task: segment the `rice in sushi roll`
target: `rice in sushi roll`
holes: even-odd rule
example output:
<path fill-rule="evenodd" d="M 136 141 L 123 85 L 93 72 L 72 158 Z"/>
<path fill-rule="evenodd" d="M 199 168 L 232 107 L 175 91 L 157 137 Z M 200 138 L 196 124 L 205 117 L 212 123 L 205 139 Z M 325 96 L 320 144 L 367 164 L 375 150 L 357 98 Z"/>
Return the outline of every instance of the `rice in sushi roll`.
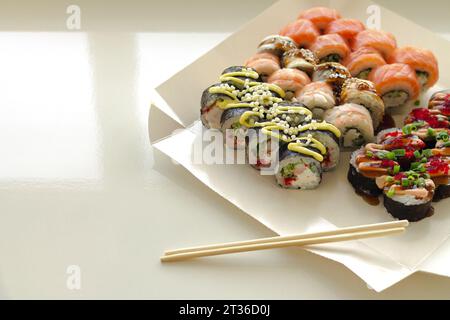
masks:
<path fill-rule="evenodd" d="M 324 82 L 313 82 L 308 84 L 301 89 L 295 92 L 295 96 L 296 100 L 300 102 L 313 112 L 315 119 L 322 119 L 325 111 L 334 107 L 336 103 L 332 87 L 328 83 Z"/>
<path fill-rule="evenodd" d="M 434 181 L 413 171 L 408 171 L 399 173 L 394 176 L 382 176 L 377 178 L 376 182 L 379 188 L 383 190 L 384 205 L 387 211 L 394 217 L 400 219 L 406 219 L 412 222 L 421 220 L 433 214 L 433 208 L 431 204 L 434 195 L 435 187 Z"/>
<path fill-rule="evenodd" d="M 221 118 L 221 130 L 224 135 L 225 143 L 228 148 L 235 149 L 245 149 L 248 140 L 247 135 L 248 127 L 241 123 L 241 116 L 246 112 L 252 109 L 248 108 L 241 108 L 237 107 L 235 108 L 229 108 L 224 111 Z"/>
<path fill-rule="evenodd" d="M 283 54 L 282 60 L 282 64 L 284 68 L 297 69 L 306 73 L 310 76 L 313 74 L 315 66 L 318 62 L 316 55 L 311 51 L 307 49 L 295 49 L 287 51 Z"/>
<path fill-rule="evenodd" d="M 384 104 L 382 100 L 378 95 L 372 82 L 356 78 L 350 78 L 345 81 L 342 88 L 341 95 L 341 103 L 353 103 L 361 105 L 365 107 L 369 112 L 371 116 L 373 124 L 374 129 L 378 128 L 383 118 L 384 114 Z"/>
<path fill-rule="evenodd" d="M 319 36 L 311 46 L 310 50 L 314 52 L 318 58 L 320 63 L 331 62 L 341 63 L 350 53 L 350 49 L 344 39 L 338 34 L 327 34 L 325 35 Z"/>
<path fill-rule="evenodd" d="M 303 145 L 299 148 L 304 148 L 304 152 L 298 152 L 289 148 L 289 145 L 294 145 L 293 142 L 280 147 L 279 163 L 277 172 L 275 176 L 277 182 L 281 187 L 291 189 L 314 189 L 321 183 L 322 175 L 321 158 L 312 156 L 311 154 L 322 155 L 321 151 L 316 149 L 312 146 Z"/>
<path fill-rule="evenodd" d="M 396 63 L 392 64 L 384 65 L 372 71 L 369 76 L 369 80 L 374 83 L 377 91 L 382 98 L 386 108 L 399 107 L 418 98 L 420 91 L 420 86 L 415 71 L 406 64 Z"/>
<path fill-rule="evenodd" d="M 401 48 L 397 48 L 388 58 L 388 63 L 403 63 L 408 65 L 415 71 L 420 83 L 421 87 L 426 89 L 432 87 L 438 80 L 439 76 L 439 72 L 438 63 L 436 58 L 432 52 L 428 50 L 419 48 L 412 46 L 406 46 Z"/>
<path fill-rule="evenodd" d="M 277 35 L 270 35 L 261 40 L 258 46 L 257 51 L 259 53 L 263 52 L 267 52 L 275 55 L 281 58 L 283 54 L 287 51 L 298 48 L 294 40 L 289 37 L 285 36 Z"/>
<path fill-rule="evenodd" d="M 276 85 L 283 89 L 286 94 L 286 100 L 291 100 L 297 90 L 302 89 L 306 85 L 311 82 L 309 76 L 304 72 L 297 69 L 293 69 L 283 68 L 273 73 L 268 79 L 268 83 Z"/>
<path fill-rule="evenodd" d="M 233 103 L 237 103 L 239 101 L 237 96 L 236 87 L 228 84 L 220 83 L 212 85 L 203 91 L 201 101 L 200 117 L 203 124 L 206 128 L 216 129 L 220 129 L 221 125 L 220 121 L 225 107 L 229 104 Z"/>
<path fill-rule="evenodd" d="M 367 80 L 369 75 L 371 71 L 381 66 L 386 64 L 386 62 L 380 53 L 376 50 L 372 48 L 367 47 L 363 47 L 353 52 L 342 62 L 348 69 L 353 77 L 362 79 Z"/>
<path fill-rule="evenodd" d="M 357 148 L 368 142 L 372 142 L 374 139 L 374 130 L 370 114 L 367 109 L 360 105 L 352 103 L 347 103 L 333 108 L 326 111 L 324 116 L 324 120 L 336 126 L 341 131 L 341 146 L 345 148 Z"/>

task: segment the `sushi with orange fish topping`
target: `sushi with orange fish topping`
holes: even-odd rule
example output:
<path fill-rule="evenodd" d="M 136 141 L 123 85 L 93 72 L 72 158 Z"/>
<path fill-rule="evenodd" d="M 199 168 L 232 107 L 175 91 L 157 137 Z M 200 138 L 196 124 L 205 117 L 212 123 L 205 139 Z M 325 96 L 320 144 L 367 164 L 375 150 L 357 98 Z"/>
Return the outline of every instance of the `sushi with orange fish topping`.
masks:
<path fill-rule="evenodd" d="M 415 47 L 411 46 L 406 46 L 401 48 L 397 48 L 388 58 L 388 63 L 403 63 L 409 65 L 413 69 L 414 69 L 419 80 L 419 82 L 422 88 L 428 88 L 434 85 L 438 81 L 439 75 L 438 63 L 436 58 L 432 52 L 428 50 Z"/>
<path fill-rule="evenodd" d="M 329 24 L 333 21 L 341 18 L 340 14 L 337 10 L 325 7 L 314 7 L 300 13 L 297 19 L 305 19 L 309 20 L 322 32 L 327 28 Z"/>

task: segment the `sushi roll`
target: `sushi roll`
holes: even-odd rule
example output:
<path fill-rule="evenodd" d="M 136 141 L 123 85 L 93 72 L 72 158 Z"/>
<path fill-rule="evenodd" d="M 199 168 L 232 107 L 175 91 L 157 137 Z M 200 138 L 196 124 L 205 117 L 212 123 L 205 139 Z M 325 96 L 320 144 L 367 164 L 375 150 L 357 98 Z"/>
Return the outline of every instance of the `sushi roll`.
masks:
<path fill-rule="evenodd" d="M 319 119 L 323 119 L 323 115 L 325 111 L 334 107 L 335 105 L 335 100 L 333 91 L 332 87 L 328 84 L 324 82 L 311 82 L 301 89 L 295 92 L 295 98 L 310 110 L 313 112 L 314 118 Z"/>
<path fill-rule="evenodd" d="M 374 83 L 377 91 L 381 96 L 386 108 L 395 108 L 403 105 L 418 98 L 420 91 L 420 86 L 415 71 L 405 64 L 396 63 L 394 64 L 384 65 L 372 71 L 369 75 L 369 80 Z"/>
<path fill-rule="evenodd" d="M 351 78 L 351 74 L 346 67 L 338 63 L 328 62 L 329 63 L 324 63 L 317 65 L 315 70 L 313 74 L 312 80 L 313 82 L 320 81 L 328 83 L 333 89 L 335 97 L 340 97 L 340 95 L 343 83 L 349 78 Z"/>
<path fill-rule="evenodd" d="M 331 62 L 335 62 L 340 63 L 350 54 L 350 50 L 347 44 L 343 38 L 338 34 L 328 34 L 319 36 L 311 46 L 310 50 L 314 52 L 318 58 L 320 63 Z"/>
<path fill-rule="evenodd" d="M 421 220 L 433 214 L 433 208 L 431 204 L 434 195 L 435 187 L 434 181 L 413 171 L 406 172 L 401 172 L 393 176 L 382 176 L 377 178 L 376 182 L 379 188 L 383 190 L 384 205 L 387 211 L 394 217 L 400 219 L 406 219 L 412 222 Z"/>
<path fill-rule="evenodd" d="M 221 119 L 224 109 L 228 104 L 235 103 L 239 102 L 237 95 L 236 88 L 231 85 L 223 83 L 219 83 L 210 86 L 202 92 L 201 102 L 200 117 L 203 124 L 206 128 L 217 129 L 221 128 L 220 118 Z"/>
<path fill-rule="evenodd" d="M 374 139 L 374 131 L 370 114 L 367 109 L 360 105 L 352 103 L 347 103 L 333 108 L 326 111 L 324 115 L 324 120 L 332 124 L 338 128 L 342 134 L 340 143 L 343 148 L 357 148 L 368 142 L 372 142 Z"/>
<path fill-rule="evenodd" d="M 358 33 L 362 32 L 365 28 L 364 24 L 360 21 L 356 19 L 338 19 L 329 23 L 329 24 L 325 30 L 325 34 L 339 34 L 343 39 L 347 41 L 348 44 L 351 44 L 354 38 Z"/>
<path fill-rule="evenodd" d="M 297 19 L 305 19 L 309 20 L 317 27 L 319 31 L 323 32 L 328 26 L 332 21 L 342 18 L 340 14 L 337 10 L 325 7 L 314 7 L 300 13 Z"/>
<path fill-rule="evenodd" d="M 252 167 L 258 170 L 265 168 L 270 168 L 275 159 L 274 160 L 274 156 L 278 151 L 279 143 L 277 139 L 269 135 L 266 135 L 261 132 L 261 128 L 256 127 L 249 131 L 249 135 L 248 150 L 247 150 L 249 162 Z"/>
<path fill-rule="evenodd" d="M 434 129 L 445 128 L 450 128 L 450 123 L 447 116 L 441 114 L 439 111 L 425 108 L 416 108 L 411 111 L 404 120 L 404 125 L 413 123 L 417 125 L 421 122 L 420 127 L 429 127 Z"/>
<path fill-rule="evenodd" d="M 247 85 L 254 85 L 262 82 L 260 75 L 253 69 L 248 67 L 242 66 L 231 66 L 224 69 L 219 79 L 223 83 L 228 84 L 237 88 L 238 89 L 243 89 Z"/>
<path fill-rule="evenodd" d="M 298 136 L 302 137 L 306 137 L 310 136 L 318 141 L 325 147 L 326 151 L 321 162 L 321 166 L 324 171 L 329 171 L 333 169 L 338 165 L 340 156 L 339 139 L 341 134 L 338 128 L 337 128 L 331 124 L 324 122 L 316 122 L 316 120 L 312 120 L 311 123 L 304 124 L 298 128 Z"/>
<path fill-rule="evenodd" d="M 439 113 L 448 117 L 450 117 L 450 90 L 445 90 L 434 93 L 429 100 L 428 106 L 430 110 L 438 111 Z"/>
<path fill-rule="evenodd" d="M 311 45 L 316 39 L 320 34 L 320 33 L 313 23 L 311 21 L 304 19 L 300 19 L 288 24 L 281 30 L 279 34 L 293 39 L 300 48 L 307 48 L 311 46 Z"/>
<path fill-rule="evenodd" d="M 267 52 L 275 55 L 281 58 L 284 52 L 297 48 L 297 43 L 289 37 L 278 35 L 271 35 L 266 37 L 262 40 L 258 46 L 257 51 L 259 53 L 263 52 Z"/>
<path fill-rule="evenodd" d="M 307 49 L 295 49 L 287 51 L 283 55 L 282 60 L 282 64 L 283 68 L 297 69 L 306 73 L 310 76 L 312 76 L 315 67 L 318 62 L 316 55 L 311 51 Z"/>
<path fill-rule="evenodd" d="M 279 163 L 277 172 L 275 176 L 277 182 L 281 187 L 291 189 L 315 189 L 320 183 L 322 178 L 321 157 L 321 151 L 316 149 L 314 143 L 293 143 L 285 144 L 280 147 Z"/>
<path fill-rule="evenodd" d="M 343 63 L 348 69 L 352 76 L 362 79 L 367 80 L 369 75 L 372 70 L 378 67 L 382 66 L 386 64 L 386 62 L 380 53 L 376 50 L 372 48 L 367 47 L 363 47 L 353 52 L 345 59 Z"/>
<path fill-rule="evenodd" d="M 276 85 L 283 89 L 286 94 L 286 99 L 289 100 L 293 97 L 296 91 L 302 88 L 307 84 L 311 82 L 311 81 L 308 75 L 302 71 L 295 69 L 284 68 L 277 71 L 270 76 L 267 81 L 268 83 Z"/>
<path fill-rule="evenodd" d="M 384 114 L 384 104 L 382 100 L 378 95 L 372 82 L 355 78 L 350 78 L 345 81 L 343 85 L 340 99 L 341 103 L 353 103 L 361 105 L 365 107 L 369 112 L 371 116 L 374 128 L 378 128 L 383 118 Z"/>
<path fill-rule="evenodd" d="M 424 165 L 427 173 L 431 178 L 435 184 L 436 188 L 433 200 L 438 201 L 450 197 L 450 181 L 449 177 L 450 161 L 450 156 L 431 156 L 428 160 Z M 450 155 L 450 148 L 447 147 L 448 150 L 439 150 L 439 151 Z"/>
<path fill-rule="evenodd" d="M 377 157 L 370 151 L 366 150 L 364 146 L 351 153 L 350 162 L 347 178 L 358 194 L 372 197 L 376 197 L 382 194 L 381 189 L 377 186 L 375 178 L 389 174 L 394 172 L 394 170 L 399 170 L 399 164 L 393 160 L 383 159 Z"/>
<path fill-rule="evenodd" d="M 247 135 L 248 127 L 242 124 L 240 120 L 242 115 L 246 112 L 251 111 L 250 107 L 238 108 L 240 107 L 233 107 L 225 110 L 224 111 L 221 117 L 221 130 L 224 135 L 225 139 L 225 143 L 228 148 L 235 149 L 245 149 L 248 141 Z M 260 119 L 259 118 L 254 120 L 256 121 Z"/>
<path fill-rule="evenodd" d="M 439 71 L 437 59 L 431 51 L 425 49 L 421 49 L 413 46 L 406 46 L 401 48 L 397 48 L 389 57 L 387 61 L 389 63 L 401 63 L 409 65 L 415 71 L 420 84 L 422 88 L 426 89 L 431 87 L 438 81 L 439 75 Z"/>
<path fill-rule="evenodd" d="M 245 67 L 250 67 L 258 73 L 264 82 L 272 74 L 280 69 L 280 59 L 276 56 L 270 53 L 266 52 L 261 52 L 263 53 L 258 53 L 249 58 L 245 63 Z"/>
<path fill-rule="evenodd" d="M 363 47 L 369 47 L 375 49 L 380 52 L 383 56 L 385 58 L 389 57 L 397 47 L 397 43 L 395 37 L 390 33 L 380 30 L 367 29 L 357 34 L 354 39 L 352 46 L 352 51 L 355 51 Z"/>
<path fill-rule="evenodd" d="M 384 141 L 390 137 L 396 137 L 404 135 L 402 129 L 398 128 L 390 128 L 382 130 L 377 134 L 377 135 L 375 140 L 377 144 L 381 144 Z"/>

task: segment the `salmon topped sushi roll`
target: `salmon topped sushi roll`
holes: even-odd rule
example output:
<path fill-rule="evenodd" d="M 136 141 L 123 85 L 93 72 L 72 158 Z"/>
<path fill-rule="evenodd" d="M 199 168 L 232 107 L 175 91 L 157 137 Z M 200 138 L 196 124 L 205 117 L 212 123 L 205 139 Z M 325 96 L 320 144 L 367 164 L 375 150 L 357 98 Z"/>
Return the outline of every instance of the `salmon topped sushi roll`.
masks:
<path fill-rule="evenodd" d="M 388 64 L 380 67 L 372 71 L 369 76 L 369 80 L 374 83 L 378 93 L 382 98 L 386 108 L 393 107 L 398 107 L 418 98 L 420 91 L 420 86 L 415 71 L 406 64 L 396 63 L 394 64 Z"/>
<path fill-rule="evenodd" d="M 325 7 L 314 7 L 300 13 L 297 19 L 305 19 L 309 20 L 322 32 L 327 28 L 329 24 L 333 21 L 341 18 L 340 14 L 337 10 Z"/>
<path fill-rule="evenodd" d="M 365 28 L 364 24 L 360 21 L 356 19 L 338 19 L 331 22 L 325 30 L 325 34 L 338 34 L 350 44 L 351 44 L 354 38 L 358 33 L 366 29 Z"/>
<path fill-rule="evenodd" d="M 280 69 L 280 59 L 276 56 L 270 53 L 266 52 L 261 52 L 263 53 L 258 53 L 249 58 L 245 63 L 245 66 L 251 68 L 257 72 L 261 77 L 265 81 L 271 74 Z"/>
<path fill-rule="evenodd" d="M 308 48 L 316 39 L 320 34 L 318 30 L 312 22 L 308 20 L 304 19 L 300 19 L 291 23 L 290 23 L 283 28 L 279 33 L 281 36 L 285 36 L 289 37 L 295 41 L 300 48 Z"/>
<path fill-rule="evenodd" d="M 397 48 L 388 59 L 388 63 L 403 63 L 409 65 L 413 69 L 414 69 L 419 80 L 420 85 L 424 88 L 428 88 L 434 85 L 437 81 L 439 77 L 438 63 L 436 58 L 432 52 L 428 50 L 415 47 L 411 46 L 406 46 L 401 48 Z"/>
<path fill-rule="evenodd" d="M 306 85 L 311 82 L 310 79 L 306 73 L 297 69 L 292 69 L 284 68 L 277 71 L 270 76 L 267 81 L 272 84 L 276 84 L 285 91 L 286 95 L 285 99 L 289 100 L 293 97 L 295 92 L 300 89 L 301 89 Z"/>
<path fill-rule="evenodd" d="M 350 50 L 344 39 L 340 35 L 336 34 L 329 34 L 325 35 L 319 36 L 310 48 L 317 56 L 320 63 L 329 62 L 336 62 L 340 63 L 342 61 L 350 54 Z"/>
<path fill-rule="evenodd" d="M 394 36 L 390 33 L 384 31 L 378 30 L 369 29 L 360 32 L 356 35 L 352 44 L 352 50 L 355 51 L 363 47 L 370 47 L 375 49 L 380 52 L 384 56 L 382 57 L 386 58 L 391 55 L 397 46 L 396 40 Z"/>
<path fill-rule="evenodd" d="M 376 50 L 372 48 L 368 47 L 363 47 L 353 52 L 345 59 L 344 64 L 348 69 L 353 77 L 359 78 L 365 80 L 367 80 L 370 72 L 374 69 L 378 67 L 386 64 L 386 62 L 380 53 Z"/>

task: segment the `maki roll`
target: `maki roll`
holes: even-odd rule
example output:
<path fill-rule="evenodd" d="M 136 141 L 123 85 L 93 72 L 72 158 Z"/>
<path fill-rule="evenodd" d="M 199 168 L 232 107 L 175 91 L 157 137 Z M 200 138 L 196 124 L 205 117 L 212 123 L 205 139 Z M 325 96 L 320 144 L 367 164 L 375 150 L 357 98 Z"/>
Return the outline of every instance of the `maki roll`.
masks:
<path fill-rule="evenodd" d="M 340 93 L 342 88 L 343 83 L 349 78 L 351 78 L 351 74 L 346 67 L 338 63 L 328 62 L 329 63 L 324 63 L 317 65 L 313 75 L 312 82 L 320 81 L 325 82 L 332 86 L 335 97 L 340 97 Z"/>
<path fill-rule="evenodd" d="M 438 111 L 440 113 L 445 116 L 450 117 L 450 90 L 445 90 L 434 93 L 431 97 L 428 105 L 429 109 Z"/>
<path fill-rule="evenodd" d="M 236 87 L 231 85 L 222 83 L 218 83 L 211 86 L 204 90 L 202 94 L 201 101 L 200 117 L 203 124 L 206 128 L 220 129 L 221 125 L 220 121 L 225 107 L 229 104 L 238 102 L 237 92 Z"/>
<path fill-rule="evenodd" d="M 382 100 L 378 95 L 374 86 L 372 82 L 356 78 L 350 78 L 345 81 L 342 88 L 341 97 L 341 103 L 353 103 L 361 105 L 365 107 L 369 112 L 371 116 L 374 128 L 378 128 L 384 116 L 384 104 Z"/>
<path fill-rule="evenodd" d="M 307 49 L 295 49 L 287 51 L 283 55 L 282 60 L 282 64 L 284 68 L 297 69 L 306 73 L 310 76 L 313 74 L 315 66 L 318 62 L 316 55 L 311 51 Z"/>
<path fill-rule="evenodd" d="M 316 39 L 320 34 L 318 30 L 312 22 L 308 20 L 304 19 L 300 19 L 288 24 L 281 30 L 279 34 L 293 39 L 300 48 L 307 48 L 311 46 L 311 45 Z"/>
<path fill-rule="evenodd" d="M 297 69 L 293 69 L 283 68 L 273 73 L 268 79 L 268 83 L 277 85 L 285 91 L 286 95 L 286 99 L 289 100 L 293 97 L 296 91 L 303 88 L 307 84 L 311 82 L 311 81 L 308 75 L 302 71 Z"/>
<path fill-rule="evenodd" d="M 438 201 L 450 197 L 450 181 L 449 176 L 450 160 L 450 156 L 433 156 L 424 164 L 424 167 L 431 178 L 437 187 L 436 188 L 433 200 Z M 450 148 L 446 148 L 448 149 L 446 153 L 450 155 Z"/>
<path fill-rule="evenodd" d="M 325 34 L 339 34 L 343 39 L 347 41 L 347 43 L 351 44 L 354 38 L 358 33 L 362 32 L 365 28 L 364 24 L 360 21 L 356 19 L 338 19 L 333 21 L 329 24 L 325 30 Z"/>
<path fill-rule="evenodd" d="M 319 36 L 311 46 L 310 50 L 314 52 L 318 58 L 320 63 L 331 62 L 335 62 L 340 63 L 350 54 L 350 50 L 347 44 L 343 38 L 338 34 L 327 34 L 325 35 Z"/>
<path fill-rule="evenodd" d="M 300 13 L 297 19 L 305 19 L 309 20 L 317 27 L 319 31 L 323 32 L 328 26 L 332 21 L 342 18 L 340 14 L 337 10 L 325 7 L 314 7 Z"/>
<path fill-rule="evenodd" d="M 285 144 L 280 147 L 279 164 L 277 172 L 275 176 L 277 182 L 281 187 L 291 189 L 314 189 L 320 184 L 322 177 L 322 167 L 321 169 L 322 152 L 316 149 L 317 145 L 313 143 L 303 143 L 306 139 L 301 138 L 298 143 L 293 143 Z M 325 151 L 323 148 L 323 154 Z"/>
<path fill-rule="evenodd" d="M 385 129 L 379 132 L 378 133 L 375 140 L 377 144 L 381 144 L 384 141 L 390 137 L 394 137 L 401 136 L 404 134 L 402 130 L 403 129 L 397 128 L 387 128 L 389 129 Z"/>
<path fill-rule="evenodd" d="M 332 87 L 325 82 L 313 82 L 308 84 L 301 89 L 295 92 L 295 98 L 313 112 L 314 117 L 317 119 L 323 119 L 323 115 L 325 111 L 334 107 L 336 103 Z"/>
<path fill-rule="evenodd" d="M 367 109 L 360 105 L 352 103 L 348 103 L 333 108 L 326 111 L 324 115 L 324 120 L 336 126 L 341 132 L 341 146 L 345 148 L 357 148 L 368 142 L 374 141 L 374 131 L 370 114 Z"/>
<path fill-rule="evenodd" d="M 450 128 L 450 123 L 447 116 L 441 114 L 439 111 L 425 108 L 416 108 L 411 111 L 407 116 L 404 121 L 405 124 L 413 124 L 420 125 L 423 127 L 430 127 L 435 129 L 442 128 Z"/>
<path fill-rule="evenodd" d="M 289 37 L 278 35 L 271 35 L 266 37 L 262 40 L 258 46 L 257 52 L 259 53 L 263 52 L 267 52 L 275 55 L 281 57 L 284 52 L 297 48 L 297 43 Z"/>
<path fill-rule="evenodd" d="M 222 73 L 219 79 L 222 83 L 228 84 L 234 86 L 239 89 L 243 89 L 247 85 L 254 85 L 262 82 L 260 75 L 253 69 L 248 67 L 242 66 L 232 66 L 226 68 Z"/>
<path fill-rule="evenodd" d="M 329 171 L 333 169 L 338 165 L 340 156 L 339 139 L 341 134 L 338 128 L 329 123 L 323 122 L 316 122 L 316 120 L 313 120 L 309 123 L 304 124 L 298 128 L 298 136 L 303 137 L 307 137 L 309 136 L 315 139 L 319 142 L 325 147 L 326 151 L 321 162 L 321 166 L 324 171 Z"/>
<path fill-rule="evenodd" d="M 244 149 L 246 146 L 248 140 L 247 135 L 248 127 L 242 124 L 240 120 L 242 115 L 246 112 L 250 110 L 249 108 L 240 108 L 239 107 L 226 109 L 223 113 L 221 119 L 221 130 L 224 134 L 226 146 L 232 149 Z"/>
<path fill-rule="evenodd" d="M 419 48 L 412 46 L 406 46 L 401 48 L 397 48 L 388 58 L 388 63 L 401 63 L 409 65 L 415 71 L 420 84 L 422 88 L 430 88 L 438 81 L 439 75 L 438 63 L 436 58 L 432 52 L 428 50 Z"/>
<path fill-rule="evenodd" d="M 351 154 L 350 163 L 347 178 L 357 193 L 365 196 L 374 197 L 381 195 L 382 191 L 377 185 L 375 178 L 392 173 L 399 169 L 398 163 L 393 160 L 384 159 L 380 159 L 369 150 L 364 147 L 362 147 Z"/>
<path fill-rule="evenodd" d="M 390 33 L 380 30 L 367 29 L 361 32 L 356 35 L 352 44 L 352 50 L 355 51 L 363 47 L 369 47 L 375 49 L 382 54 L 384 58 L 386 58 L 391 55 L 397 46 L 396 40 L 394 36 Z"/>
<path fill-rule="evenodd" d="M 376 182 L 379 188 L 383 190 L 384 205 L 387 211 L 394 217 L 400 219 L 406 219 L 412 222 L 421 220 L 433 214 L 433 208 L 431 204 L 434 195 L 435 187 L 434 181 L 413 171 L 406 172 L 401 172 L 393 176 L 382 176 L 377 178 Z"/>
<path fill-rule="evenodd" d="M 278 151 L 278 147 L 279 143 L 277 139 L 269 135 L 265 135 L 261 133 L 261 128 L 255 127 L 254 130 L 249 131 L 249 136 L 248 149 L 247 151 L 250 165 L 254 168 L 258 170 L 265 168 L 270 168 L 274 160 L 274 155 Z"/>
<path fill-rule="evenodd" d="M 348 69 L 352 76 L 358 78 L 362 79 L 367 80 L 371 71 L 376 68 L 382 66 L 386 64 L 386 62 L 380 53 L 376 50 L 372 48 L 367 47 L 363 47 L 353 52 L 342 62 Z"/>
<path fill-rule="evenodd" d="M 280 59 L 276 56 L 270 53 L 264 52 L 262 53 L 258 53 L 249 58 L 245 63 L 245 67 L 250 67 L 258 73 L 263 81 L 267 80 L 267 79 L 271 74 L 280 69 Z"/>
<path fill-rule="evenodd" d="M 394 64 L 384 65 L 372 71 L 369 76 L 369 80 L 374 83 L 377 91 L 381 96 L 386 108 L 393 107 L 399 107 L 418 98 L 420 91 L 420 86 L 415 71 L 405 64 L 396 63 Z"/>

